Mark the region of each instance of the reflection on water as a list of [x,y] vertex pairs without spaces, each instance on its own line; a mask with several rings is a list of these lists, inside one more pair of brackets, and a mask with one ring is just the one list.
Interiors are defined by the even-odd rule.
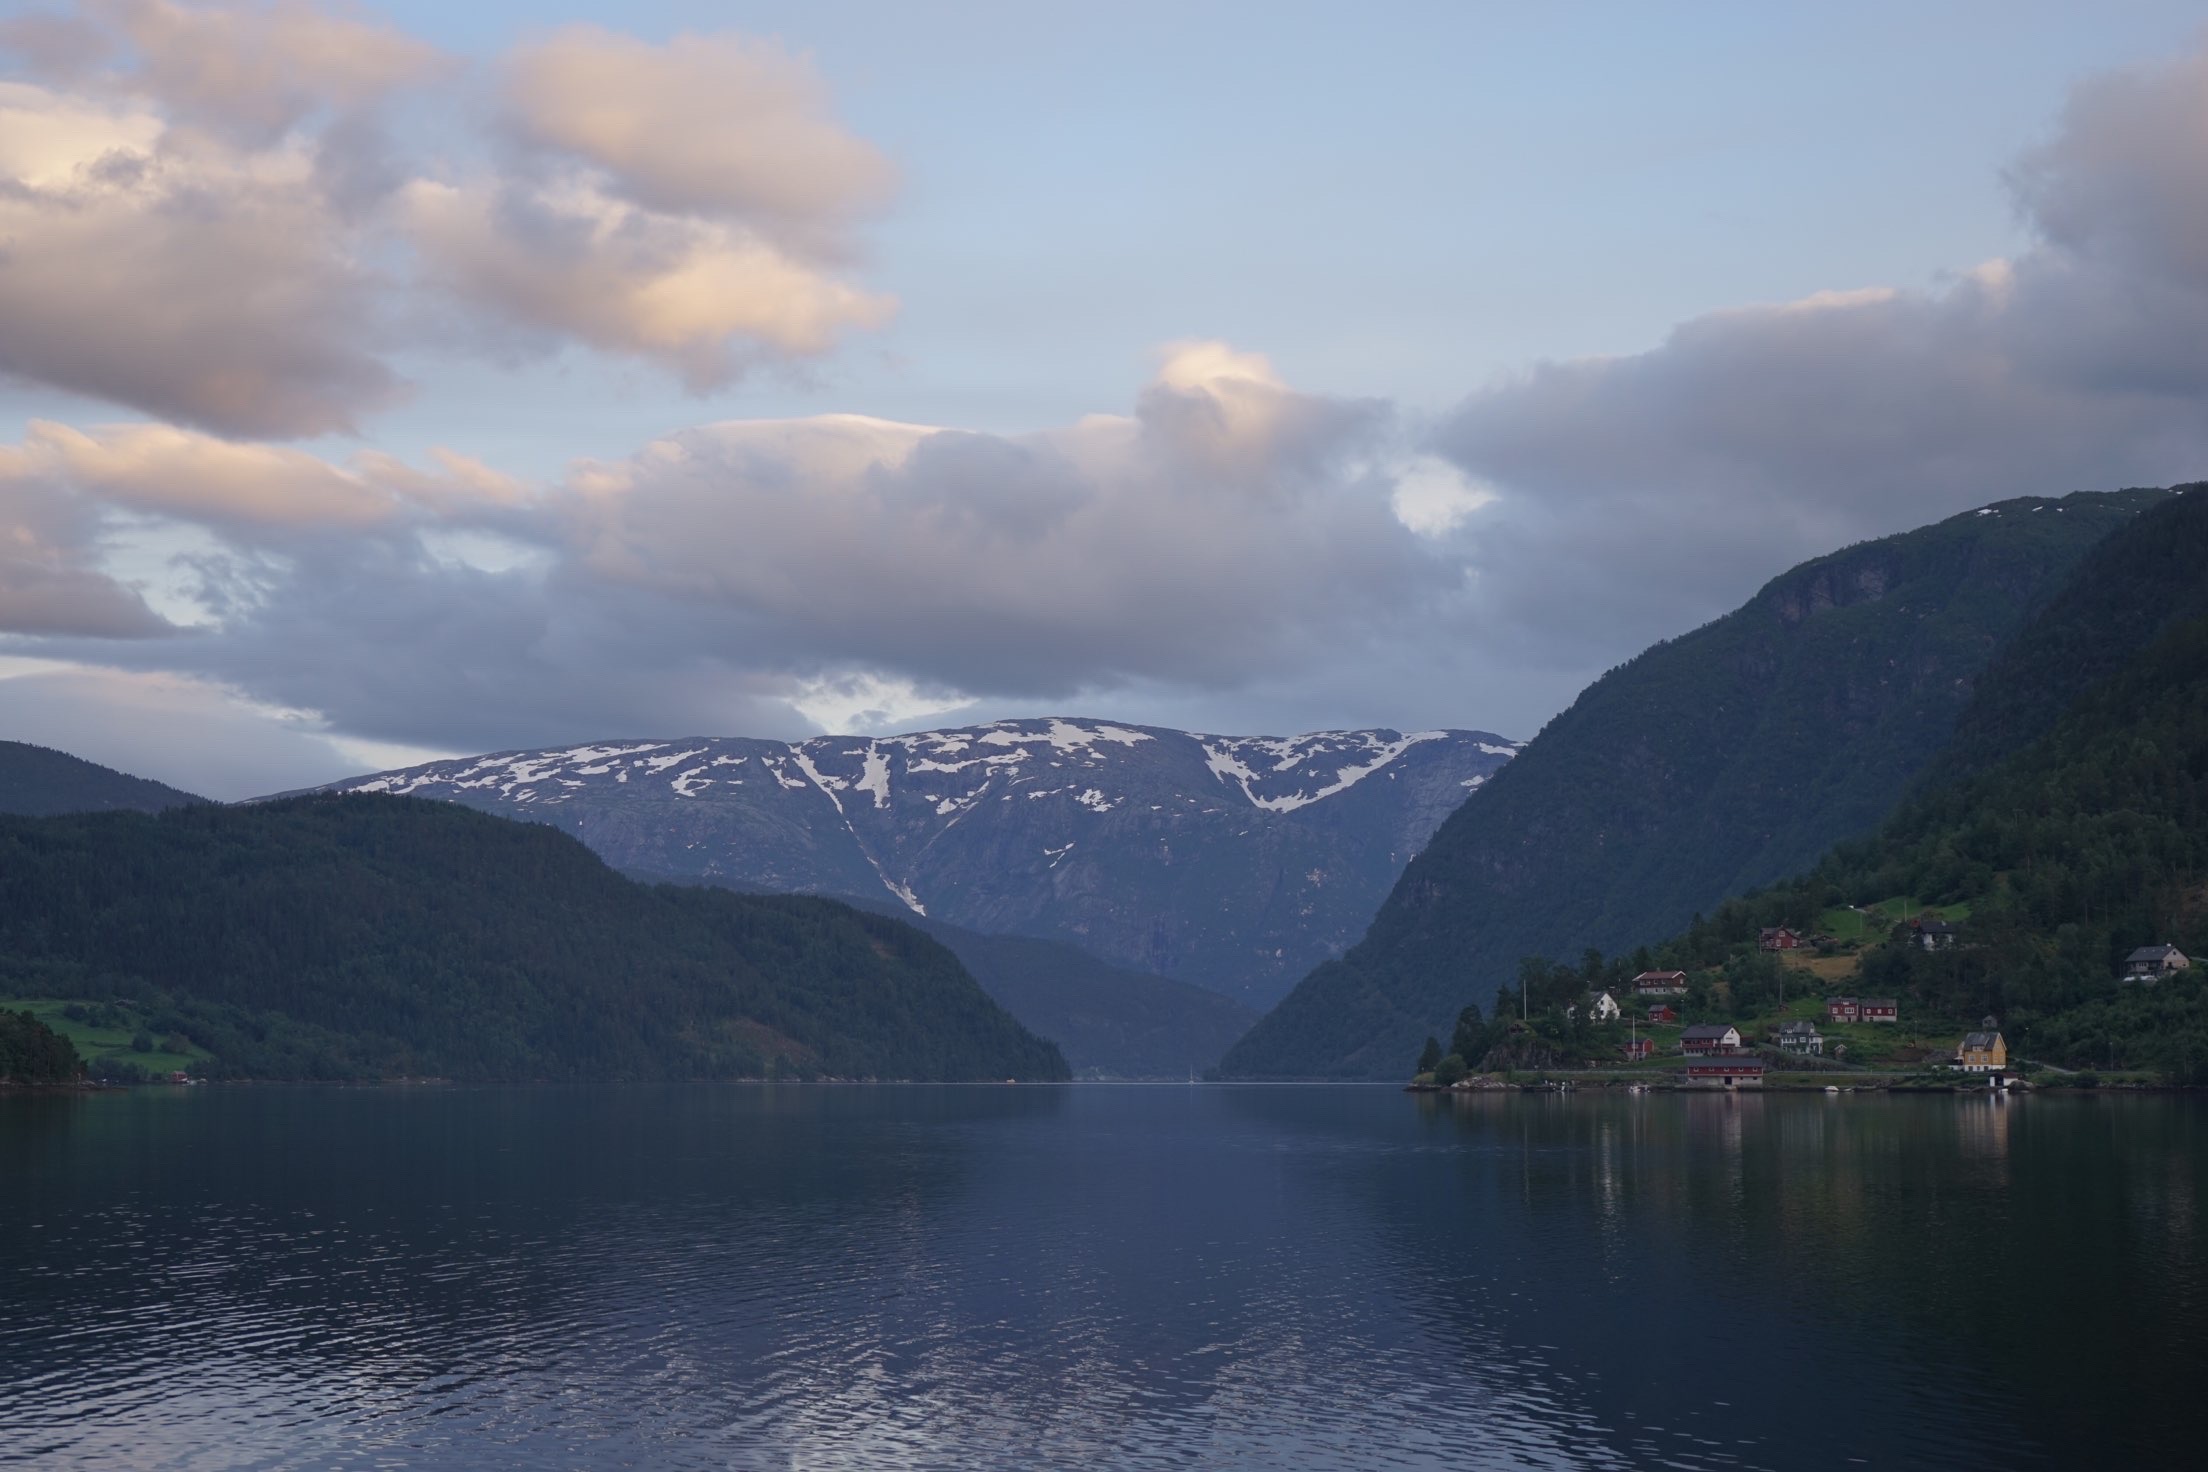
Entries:
[[0,1462],[62,1467],[835,1467],[1936,1466],[2169,1461],[2206,1429],[2196,1386],[2208,1363],[2198,1228],[2208,1134],[2191,1099],[1419,1095],[1355,1088],[763,1088],[494,1091],[216,1089],[0,1102]]

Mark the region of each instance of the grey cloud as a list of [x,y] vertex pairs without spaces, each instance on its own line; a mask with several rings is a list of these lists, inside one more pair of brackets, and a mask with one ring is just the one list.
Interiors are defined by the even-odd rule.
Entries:
[[[610,463],[579,465],[563,484],[517,501],[509,485],[461,461],[431,476],[369,456],[345,470],[290,450],[222,444],[167,431],[40,429],[17,456],[89,497],[205,527],[241,551],[195,560],[211,619],[156,652],[50,639],[33,653],[213,679],[279,705],[317,711],[348,733],[461,749],[644,731],[795,731],[807,691],[887,685],[937,699],[1057,699],[1131,684],[1218,689],[1311,669],[1315,650],[1355,654],[1412,629],[1455,596],[1457,567],[1393,514],[1390,476],[1370,467],[1393,427],[1381,408],[1312,398],[1278,384],[1258,363],[1198,347],[1177,352],[1135,415],[1016,437],[945,432],[848,417],[704,426]],[[455,550],[454,536],[494,536],[503,552]]]
[[724,621],[715,629],[661,601],[622,590],[581,589],[536,570],[492,572],[425,559],[406,539],[357,536],[295,551],[287,575],[265,589],[249,614],[222,629],[180,639],[158,656],[62,640],[45,644],[41,652],[147,669],[179,669],[242,689],[265,701],[317,712],[342,732],[370,738],[466,751],[655,731],[793,734],[802,726]]
[[676,597],[700,612],[741,616],[779,648],[826,665],[881,669],[975,693],[1053,695],[1133,677],[1230,683],[1301,661],[1315,644],[1353,644],[1452,589],[1456,571],[1393,515],[1387,480],[1351,471],[1352,458],[1385,438],[1376,410],[1315,400],[1269,383],[1226,377],[1146,395],[1139,414],[1024,438],[930,437],[905,427],[826,419],[805,427],[728,425],[695,430],[583,479],[565,509],[586,566],[602,578]]
[[0,737],[48,746],[219,800],[233,800],[322,783],[358,773],[363,763],[312,726],[280,720],[240,703],[226,690],[189,679],[80,668],[0,677]]
[[0,635],[85,636],[109,639],[142,639],[172,633],[171,627],[148,607],[140,594],[98,569],[101,527],[95,508],[64,490],[25,476],[18,457],[0,449]]
[[1469,397],[1436,431],[1436,447],[1499,494],[1469,525],[1484,615],[1523,634],[1538,657],[1610,658],[1728,607],[1771,573],[1805,556],[2006,496],[2184,481],[2208,470],[2208,63],[2194,56],[2167,67],[2102,78],[2078,90],[2055,138],[2026,157],[2011,177],[2038,243],[2014,261],[1989,263],[1930,290],[1838,292],[1796,303],[1716,313],[1682,325],[1660,347],[1629,357],[1546,364]]
[[0,22],[0,52],[12,52],[23,58],[39,75],[60,78],[82,77],[112,54],[115,40],[101,27],[82,16],[53,11],[35,11]]
[[39,635],[76,635],[109,638],[142,638],[170,632],[169,626],[146,606],[140,595],[101,574],[0,550],[0,633]]

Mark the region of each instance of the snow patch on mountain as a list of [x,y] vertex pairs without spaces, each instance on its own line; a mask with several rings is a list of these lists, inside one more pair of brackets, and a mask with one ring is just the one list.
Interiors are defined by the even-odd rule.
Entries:
[[[1390,731],[1318,732],[1294,738],[1246,738],[1198,737],[1212,773],[1223,782],[1232,782],[1253,806],[1276,813],[1292,812],[1345,791],[1382,770],[1408,750],[1421,743],[1447,739],[1451,732],[1425,731],[1401,734]],[[1277,779],[1292,773],[1297,783],[1291,788]],[[1263,773],[1249,765],[1253,756],[1266,764]]]
[[[1454,805],[1472,796],[1519,748],[1485,732],[1326,731],[1286,737],[1201,735],[1080,718],[1048,717],[878,737],[826,736],[793,742],[711,737],[610,741],[458,759],[360,778],[337,788],[450,800],[557,825],[633,871],[784,890],[892,896],[913,913],[1010,933],[1059,936],[1118,963],[1219,986],[1264,1003],[1311,964],[1350,945],[1402,865]],[[1085,861],[1069,863],[1076,838]]]
[[865,749],[862,776],[855,785],[857,791],[872,794],[876,811],[890,806],[890,771],[888,758],[877,743],[870,742]]

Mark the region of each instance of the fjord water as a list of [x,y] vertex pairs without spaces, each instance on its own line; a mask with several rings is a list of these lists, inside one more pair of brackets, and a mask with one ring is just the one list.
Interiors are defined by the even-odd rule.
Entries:
[[1352,1087],[765,1087],[494,1090],[212,1088],[0,1101],[0,1463],[62,1468],[413,1467],[1739,1467],[2161,1465],[2192,1458],[2208,1361],[2208,1135],[2201,1105],[2180,1097],[1489,1095],[1446,1100]]

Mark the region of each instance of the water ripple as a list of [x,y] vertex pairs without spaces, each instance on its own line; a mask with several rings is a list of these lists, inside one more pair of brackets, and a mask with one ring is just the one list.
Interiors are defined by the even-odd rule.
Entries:
[[[2050,1099],[1998,1117],[1944,1100],[1500,1099],[1435,1102],[1355,1089],[778,1090],[138,1092],[0,1114],[0,1464],[66,1468],[961,1468],[1775,1468],[2043,1463],[2128,1449],[2142,1463],[2197,1432],[2188,1385],[2208,1366],[2198,1230],[2208,1135],[2189,1100],[2111,1117]],[[2050,1311],[2097,1340],[2093,1363],[2057,1365],[2033,1349]]]

